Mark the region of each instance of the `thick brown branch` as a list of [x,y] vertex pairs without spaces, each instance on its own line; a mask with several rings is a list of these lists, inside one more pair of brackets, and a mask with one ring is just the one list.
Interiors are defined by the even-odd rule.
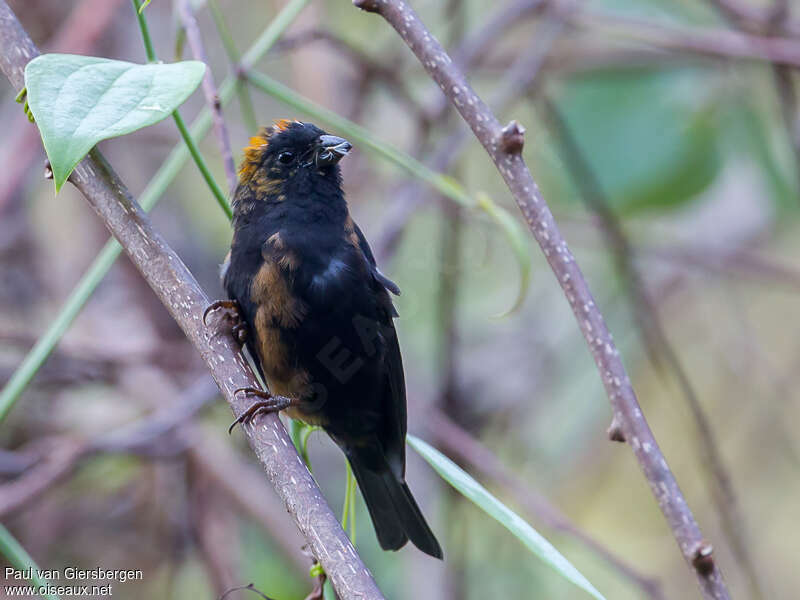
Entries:
[[[86,198],[136,266],[205,361],[221,391],[237,416],[245,411],[250,403],[244,397],[233,393],[238,388],[258,386],[258,382],[231,337],[203,326],[202,314],[209,300],[180,258],[153,228],[149,220],[100,153],[94,150],[74,171],[70,180]],[[284,427],[276,415],[268,415],[243,428],[248,441],[297,526],[307,540],[314,556],[320,561],[341,598],[379,599],[383,597],[295,449]],[[4,0],[0,0],[0,67],[16,89],[24,86],[24,65],[39,52]]]
[[705,598],[728,599],[729,595],[719,570],[712,557],[705,552],[701,569],[698,564],[697,553],[708,546],[645,419],[612,337],[583,276],[556,224],[554,219],[520,153],[516,151],[509,153],[503,150],[503,127],[489,108],[476,94],[462,73],[405,0],[354,0],[355,5],[365,10],[378,13],[395,29],[462,116],[492,159],[513,195],[565,294],[576,317],[599,371],[616,419],[627,442],[631,447],[687,561],[691,565]]

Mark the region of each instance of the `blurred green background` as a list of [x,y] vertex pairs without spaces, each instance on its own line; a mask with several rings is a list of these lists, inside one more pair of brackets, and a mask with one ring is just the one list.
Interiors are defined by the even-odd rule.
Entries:
[[[512,77],[534,80],[502,101],[501,122],[515,117],[527,128],[524,154],[614,333],[644,411],[736,598],[796,598],[800,484],[797,297],[800,291],[798,161],[800,148],[793,72],[762,60],[726,56],[716,34],[727,30],[755,58],[763,49],[746,36],[791,35],[800,16],[794,6],[774,24],[737,20],[711,0],[599,0],[583,2],[535,2],[500,28],[467,68],[480,96],[495,99]],[[342,166],[350,210],[377,252],[382,270],[401,286],[398,326],[409,389],[409,430],[448,454],[541,532],[609,599],[699,597],[699,592],[630,450],[606,439],[611,413],[599,377],[568,304],[532,238],[533,276],[524,304],[509,317],[491,318],[512,305],[520,283],[517,264],[507,241],[486,217],[454,207],[395,167],[358,145]],[[209,599],[249,582],[275,600],[303,598],[310,589],[301,542],[239,433],[224,434],[231,415],[217,400],[149,452],[100,452],[78,463],[60,482],[2,520],[43,568],[140,568],[145,581],[115,585],[114,596],[125,598]],[[61,452],[69,440],[95,438],[144,417],[207,378],[201,362],[127,259],[121,258],[1,427],[0,496],[14,491],[15,459]],[[519,218],[518,210],[490,161],[452,109],[438,115],[442,94],[386,23],[343,0],[314,0],[257,68],[318,103],[360,124],[378,138],[433,166],[436,153],[453,163],[446,171],[473,193],[485,192]],[[42,180],[43,149],[4,79],[0,98],[0,381],[5,381],[52,319],[108,236],[82,197],[68,185],[54,198],[52,182]],[[389,599],[588,598],[541,563],[510,534],[450,489],[411,451],[408,480],[445,548],[442,564],[409,547],[396,554],[381,552],[359,497],[357,547]],[[15,0],[8,2],[40,48],[145,62],[133,11],[125,0]],[[231,228],[192,163],[187,164],[153,213],[153,221],[213,298],[222,296],[216,272],[230,242]],[[475,48],[477,33],[519,1],[415,0],[413,6],[448,49]],[[168,120],[129,136],[101,143],[102,151],[135,195],[141,191],[180,137]],[[447,447],[438,421],[443,415],[489,449],[524,490],[516,494]],[[284,5],[281,1],[219,0],[220,8],[242,52]],[[344,458],[321,433],[309,442],[314,474],[336,512],[344,495]],[[670,353],[676,358],[708,422],[735,500],[719,500],[696,421]],[[178,23],[171,1],[154,0],[146,10],[159,57],[173,61]],[[207,6],[197,1],[197,15],[216,82],[232,71]],[[307,117],[252,89],[257,121]],[[224,110],[234,148],[245,146],[250,132],[236,100]],[[595,540],[601,552],[549,521],[537,498],[566,515],[576,531]],[[200,147],[222,186],[225,180],[216,140],[210,134]],[[540,53],[541,69],[520,74],[513,67],[531,53]],[[204,106],[199,91],[180,110],[188,121]],[[739,0],[752,12],[765,15],[773,3]],[[623,231],[624,245],[609,244],[609,230]],[[386,236],[403,224],[396,249]],[[657,582],[657,593],[629,573]]]

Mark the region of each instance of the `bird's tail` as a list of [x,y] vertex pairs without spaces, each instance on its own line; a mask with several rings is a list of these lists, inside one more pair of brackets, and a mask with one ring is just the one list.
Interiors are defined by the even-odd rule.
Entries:
[[436,538],[426,522],[406,483],[395,475],[384,460],[384,467],[377,471],[371,468],[374,460],[367,461],[360,459],[357,451],[348,451],[347,455],[373,523],[379,543],[384,550],[398,550],[409,540],[422,551],[436,558],[443,559],[442,550]]

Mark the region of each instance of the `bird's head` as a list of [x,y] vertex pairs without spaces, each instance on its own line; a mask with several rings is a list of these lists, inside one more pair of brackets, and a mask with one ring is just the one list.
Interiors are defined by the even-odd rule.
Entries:
[[313,124],[284,119],[276,121],[270,126],[262,129],[257,136],[252,137],[249,144],[244,150],[244,157],[239,170],[239,188],[234,199],[234,208],[243,208],[243,201],[247,199],[270,202],[283,202],[288,198],[303,198],[316,193],[326,195],[340,189],[341,179],[338,163],[350,150],[352,146],[347,140],[327,133]]

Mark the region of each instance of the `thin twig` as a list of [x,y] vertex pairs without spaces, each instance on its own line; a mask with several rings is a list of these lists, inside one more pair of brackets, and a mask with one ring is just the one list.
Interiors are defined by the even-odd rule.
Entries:
[[[535,15],[538,11],[546,9],[552,5],[552,0],[515,0],[491,15],[481,27],[469,35],[453,50],[452,57],[453,61],[463,69],[468,69],[484,60],[489,50],[497,43],[502,40],[506,32]],[[444,114],[450,106],[446,96],[438,95],[434,107],[430,110],[434,122]]]
[[772,65],[772,72],[776,93],[780,107],[780,111],[789,144],[794,154],[795,162],[794,167],[797,187],[800,191],[800,129],[797,118],[798,106],[798,100],[793,77],[793,69],[786,65]]
[[[733,244],[712,244],[685,242],[674,244],[663,244],[637,241],[633,243],[634,254],[644,259],[668,263],[731,278],[736,281],[748,281],[761,286],[769,286],[794,293],[800,292],[800,271],[792,266],[780,262],[759,252],[759,248],[765,244],[769,233],[768,229],[761,228]],[[573,214],[564,213],[558,216],[563,224],[582,234],[600,228],[595,220],[576,218]],[[584,237],[576,239],[576,244],[594,248],[596,244]],[[661,293],[654,293],[653,297],[663,299]],[[664,289],[675,286],[670,283]]]
[[637,254],[662,261],[677,262],[696,268],[721,273],[738,278],[751,280],[759,285],[767,285],[796,292],[800,291],[800,271],[792,267],[769,259],[753,251],[748,245],[726,249],[709,246],[665,246],[637,245],[636,250]]
[[563,161],[580,191],[580,196],[591,212],[598,218],[601,232],[613,254],[619,274],[628,288],[636,324],[649,358],[656,367],[661,367],[661,348],[663,341],[662,331],[656,315],[656,309],[646,290],[640,273],[636,269],[629,240],[606,198],[598,181],[553,101],[545,93],[542,98],[542,104],[545,109],[545,121],[550,125],[562,151]]
[[[241,56],[239,51],[228,27],[223,14],[215,0],[207,0],[207,4],[224,47],[232,73],[235,73],[241,62]],[[257,119],[250,94],[249,89],[243,80],[239,80],[236,85],[236,89],[239,100],[242,117],[245,125],[250,131],[255,132],[258,126]]]
[[69,476],[74,470],[82,458],[86,456],[88,449],[87,444],[78,440],[66,440],[51,444],[46,458],[31,468],[21,477],[0,486],[0,518],[4,519],[18,510],[28,506],[42,495],[46,491]]
[[476,94],[464,76],[405,0],[353,0],[357,7],[380,14],[398,33],[471,128],[492,159],[513,195],[565,294],[576,317],[599,371],[613,410],[614,420],[619,433],[630,445],[687,561],[692,567],[704,596],[718,600],[728,599],[729,595],[720,571],[712,557],[711,545],[704,540],[692,513],[643,415],[634,391],[604,318],[595,304],[587,283],[521,155],[524,139],[524,129],[514,121],[503,127],[489,108]]
[[[234,393],[239,388],[259,386],[258,382],[231,336],[204,326],[202,316],[210,301],[180,258],[153,228],[149,219],[99,152],[95,150],[74,169],[70,180],[85,197],[120,244],[201,356],[236,416],[243,414],[250,404],[247,399]],[[252,425],[242,428],[248,441],[297,526],[307,540],[314,556],[320,561],[341,598],[382,599],[382,595],[295,449],[279,418],[274,414],[261,417]],[[27,62],[38,54],[36,47],[4,0],[0,0],[0,67],[17,90],[24,86],[24,69]]]
[[241,550],[234,511],[213,483],[191,459],[188,463],[189,483],[189,509],[191,513],[189,520],[195,541],[216,597],[241,582],[241,575],[237,566],[241,564]]
[[783,37],[770,37],[721,29],[696,27],[678,27],[643,18],[630,17],[610,12],[587,9],[575,14],[570,22],[592,32],[602,27],[618,36],[673,50],[722,58],[730,58],[789,65],[800,68],[800,41]]
[[[426,407],[426,414],[432,409],[454,418],[463,413],[458,404],[460,398],[457,393],[457,361],[461,347],[459,343],[457,314],[461,305],[460,296],[464,218],[462,207],[444,201],[442,195],[437,195],[436,200],[439,208],[438,271],[438,285],[435,298],[436,332],[435,354],[437,361],[437,390],[433,406]],[[468,573],[470,569],[467,554],[464,549],[468,546],[466,538],[469,534],[461,525],[460,508],[464,507],[466,498],[454,488],[447,486],[444,492],[445,512],[448,516],[447,523],[450,530],[459,532],[460,551],[450,555],[444,575],[442,600],[459,600],[469,595]],[[464,36],[465,25],[464,3],[459,0],[448,0],[442,9],[449,18],[448,46],[455,46]],[[429,122],[417,122],[418,137],[428,147],[433,132]]]
[[[192,464],[214,483],[216,492],[223,495],[239,509],[261,526],[278,546],[299,577],[307,574],[307,560],[301,552],[302,537],[282,515],[284,511],[274,493],[260,475],[258,470],[242,463],[231,448],[217,432],[192,422],[193,415],[220,395],[211,378],[198,378],[196,383],[182,393],[175,403],[141,420],[122,426],[89,442],[62,438],[37,440],[32,446],[16,452],[3,451],[1,475],[20,478],[0,486],[0,518],[5,519],[19,510],[30,508],[44,492],[69,477],[89,458],[98,454],[133,453],[150,459],[165,455],[159,449],[166,445],[188,453]],[[176,456],[173,449],[167,455]]]
[[194,57],[207,65],[202,84],[203,92],[213,118],[214,129],[228,182],[228,186],[231,193],[235,188],[238,181],[226,123],[222,110],[220,97],[213,76],[197,22],[192,7],[191,0],[180,0],[178,4],[178,11],[186,33],[188,43]]
[[[792,35],[790,29],[793,24],[787,20],[789,7],[788,0],[775,0],[771,8],[761,11],[746,11],[744,6],[732,0],[708,0],[721,15],[735,27],[744,31],[754,33],[762,33],[770,36],[782,33]],[[797,119],[798,101],[793,78],[793,68],[782,64],[772,64],[771,69],[776,92],[786,133],[795,158],[795,179],[800,191],[800,132]],[[794,36],[800,36],[799,30]]]
[[[275,45],[273,52],[285,52],[295,50],[305,45],[316,42],[323,42],[346,58],[348,62],[354,66],[362,81],[369,83],[375,80],[383,82],[392,93],[392,98],[402,104],[415,119],[428,123],[428,116],[400,79],[398,75],[397,65],[391,62],[389,66],[353,45],[338,35],[323,29],[312,28],[300,32],[292,36],[287,36]],[[368,85],[358,85],[357,96],[363,99],[367,94]]]
[[[781,107],[781,112],[790,145],[794,153],[795,161],[795,174],[797,186],[800,193],[800,131],[797,114],[798,110],[798,104],[797,91],[795,86],[793,69],[786,65],[773,64],[772,69],[776,91]],[[779,32],[790,33],[788,28],[792,25],[787,19],[789,11],[789,0],[774,0],[773,5],[769,12],[765,27],[767,35]],[[800,38],[800,30],[792,35]]]

